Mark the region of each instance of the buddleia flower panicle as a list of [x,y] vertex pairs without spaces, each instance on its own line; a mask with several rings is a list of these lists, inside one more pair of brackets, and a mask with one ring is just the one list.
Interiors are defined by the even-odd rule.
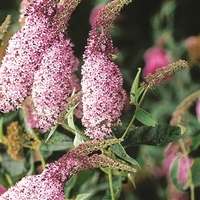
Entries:
[[194,103],[195,102],[200,98],[200,90],[196,91],[184,99],[177,107],[173,113],[172,119],[170,121],[170,125],[176,126],[179,125],[183,125],[184,123],[183,119],[184,115],[188,112],[189,109]]
[[188,68],[188,63],[184,60],[179,60],[170,64],[165,67],[164,67],[157,69],[155,73],[153,74],[149,74],[145,77],[144,78],[145,81],[141,83],[141,87],[142,85],[145,89],[146,88],[154,89],[168,77],[172,76],[176,72],[183,68]]
[[94,142],[97,149],[102,146],[103,147],[107,146],[110,144],[115,143],[118,141],[115,139],[107,141],[109,142],[105,143],[100,142],[98,145],[98,141],[91,141],[84,143],[80,145],[75,149],[70,151],[64,155],[58,160],[52,163],[46,165],[46,169],[42,173],[38,175],[34,175],[25,177],[14,186],[12,187],[0,197],[1,200],[5,200],[7,199],[12,200],[19,199],[23,200],[30,199],[57,200],[65,200],[66,198],[64,192],[65,184],[72,176],[81,171],[89,168],[108,167],[112,169],[119,170],[124,170],[128,172],[135,172],[135,168],[134,168],[119,161],[116,161],[101,154],[94,154],[90,156],[90,151],[85,152],[81,150],[85,148],[86,146],[92,148],[89,150],[94,151]]
[[83,56],[84,60],[81,73],[82,73],[82,78],[81,82],[82,90],[83,114],[82,122],[86,129],[85,134],[91,138],[94,139],[102,140],[111,136],[112,131],[111,129],[114,124],[120,124],[120,117],[126,98],[126,92],[122,87],[123,83],[123,79],[120,70],[117,65],[113,61],[113,54],[116,54],[117,50],[113,45],[112,39],[109,33],[112,27],[112,25],[116,17],[124,5],[129,3],[132,1],[124,1],[114,0],[101,8],[95,22],[93,24],[89,36],[87,45]]
[[27,96],[31,95],[31,91],[34,78],[35,71],[39,69],[40,63],[44,53],[56,36],[57,32],[50,27],[52,27],[54,11],[56,7],[56,0],[49,0],[45,1],[39,0],[31,4],[26,11],[26,15],[25,24],[19,31],[17,31],[9,41],[6,53],[2,61],[2,64],[0,68],[0,111],[4,112],[8,112],[15,109],[19,108]]
[[11,38],[6,55],[4,58],[0,71],[0,99],[0,111],[7,112],[19,108],[23,102],[28,96],[32,96],[33,101],[38,119],[39,127],[42,132],[46,132],[57,123],[57,119],[60,112],[64,110],[66,106],[66,101],[74,89],[77,91],[80,90],[80,85],[79,80],[74,73],[78,67],[78,60],[73,54],[73,45],[67,37],[66,39],[66,25],[72,12],[80,1],[75,0],[71,1],[45,0],[47,1],[39,0],[31,3],[25,11],[25,25]]
[[26,10],[34,0],[22,0],[22,2],[21,2],[19,11],[20,13],[19,20],[18,20],[21,26],[24,26],[25,20],[25,16],[24,15]]
[[15,160],[22,160],[24,159],[23,150],[23,145],[22,132],[22,128],[17,121],[16,122],[12,122],[7,128],[7,133],[6,140],[7,148],[8,146],[7,153]]

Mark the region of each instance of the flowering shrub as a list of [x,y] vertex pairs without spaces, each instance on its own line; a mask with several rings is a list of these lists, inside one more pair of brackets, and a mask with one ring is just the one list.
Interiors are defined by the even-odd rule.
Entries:
[[[159,199],[189,199],[193,200],[198,199],[200,182],[199,174],[200,164],[199,152],[200,144],[199,127],[200,111],[200,97],[199,82],[195,72],[199,70],[200,59],[199,40],[200,26],[197,34],[187,34],[177,39],[176,24],[178,10],[181,6],[181,2],[169,1],[164,1],[157,6],[157,10],[152,10],[148,20],[152,28],[151,33],[151,42],[145,40],[134,30],[135,34],[131,35],[132,27],[136,28],[138,23],[128,18],[139,12],[137,0],[117,0],[105,1],[97,0],[93,2],[76,0],[23,0],[19,6],[19,14],[15,24],[19,27],[10,38],[13,16],[8,15],[0,27],[1,56],[0,79],[0,200],[32,199],[36,200],[95,199],[100,200]],[[82,47],[78,40],[76,34],[83,42]],[[138,47],[133,57],[134,46]],[[135,46],[130,43],[134,37]],[[137,28],[142,30],[142,22]]]

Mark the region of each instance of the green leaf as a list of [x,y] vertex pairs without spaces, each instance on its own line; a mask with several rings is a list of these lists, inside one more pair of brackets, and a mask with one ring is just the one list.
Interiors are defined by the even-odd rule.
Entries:
[[130,93],[134,95],[135,95],[136,92],[138,88],[140,80],[138,79],[140,79],[141,69],[142,68],[138,68],[138,71],[134,80],[131,88],[131,92]]
[[173,183],[176,187],[177,189],[183,191],[183,185],[179,183],[178,178],[179,167],[179,163],[181,156],[180,156],[176,158],[172,164],[170,168],[170,177]]
[[87,198],[92,194],[90,193],[85,193],[77,195],[75,200],[87,200]]
[[138,105],[138,101],[140,97],[144,90],[144,88],[143,87],[139,87],[136,91],[136,92],[133,96],[132,93],[130,97],[131,101],[130,104],[138,106],[136,105]]
[[2,155],[2,162],[1,164],[3,169],[13,178],[18,178],[23,175],[24,175],[24,174],[27,170],[26,171],[25,164],[27,164],[23,161],[19,161],[13,160],[10,156],[5,153],[3,154]]
[[76,183],[77,179],[77,175],[73,176],[70,180],[67,181],[65,187],[64,192],[67,199],[71,198],[70,197],[70,193],[71,191],[74,187]]
[[149,126],[153,126],[153,127],[158,124],[157,121],[151,114],[139,107],[137,107],[135,111],[135,115],[136,119],[145,125]]
[[121,144],[117,143],[113,145],[110,147],[110,148],[114,154],[115,154],[120,158],[125,161],[133,165],[134,166],[140,167],[139,166],[139,165],[136,160],[129,156],[126,152]]
[[194,163],[191,168],[192,176],[192,181],[195,187],[199,187],[200,185],[200,158],[196,158],[194,161]]
[[51,138],[55,131],[57,127],[58,126],[53,126],[50,131],[48,136],[45,142],[45,143]]
[[72,145],[73,147],[72,139],[66,135],[61,133],[57,131],[56,132],[56,133],[52,135],[52,137],[47,141],[49,142],[43,143],[42,143],[40,147],[40,151],[56,151],[65,150],[71,147]]
[[148,145],[157,145],[166,144],[177,140],[181,138],[182,136],[180,127],[167,125],[168,124],[160,124],[154,127],[144,126],[142,126],[134,130],[129,131],[122,144],[125,148],[132,146],[143,144]]
[[200,145],[200,134],[198,135],[193,137],[192,142],[192,144],[190,148],[190,152],[193,151],[197,150]]
[[0,170],[0,185],[1,185],[5,188],[9,188],[10,186],[10,185],[6,177],[5,171],[4,173],[3,171],[5,170]]

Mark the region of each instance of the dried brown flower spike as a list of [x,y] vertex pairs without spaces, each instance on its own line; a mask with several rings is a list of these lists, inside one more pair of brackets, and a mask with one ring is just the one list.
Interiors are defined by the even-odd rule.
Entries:
[[183,68],[187,68],[189,67],[187,62],[184,60],[179,60],[170,64],[165,67],[164,67],[157,69],[155,73],[153,74],[149,74],[145,77],[144,78],[145,81],[141,83],[141,87],[142,85],[145,89],[146,88],[154,89],[167,78],[171,76],[176,72]]

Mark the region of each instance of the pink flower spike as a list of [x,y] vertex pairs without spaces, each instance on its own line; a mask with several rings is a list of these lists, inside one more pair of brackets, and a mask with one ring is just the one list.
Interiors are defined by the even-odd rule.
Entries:
[[126,97],[126,93],[122,86],[123,84],[123,80],[122,75],[117,65],[113,61],[113,55],[118,51],[113,45],[112,39],[109,33],[113,23],[123,6],[131,2],[131,0],[123,0],[125,1],[114,0],[103,6],[99,12],[97,17],[92,25],[92,28],[89,34],[88,43],[85,50],[84,55],[84,63],[82,67],[82,78],[81,82],[82,88],[83,115],[82,122],[86,129],[85,132],[86,135],[93,139],[102,140],[111,136],[112,131],[112,127],[120,124],[120,116],[125,103]]
[[25,98],[31,94],[31,88],[33,83],[34,75],[35,71],[38,70],[43,54],[49,46],[55,37],[57,33],[52,28],[52,16],[48,16],[51,9],[55,8],[56,4],[56,0],[52,0],[44,1],[41,0],[33,2],[27,11],[27,16],[24,27],[16,33],[14,35],[10,40],[7,49],[6,54],[3,59],[0,69],[0,111],[4,112],[8,112],[16,109],[20,107]]
[[194,161],[194,158],[189,157],[189,159],[184,156],[181,156],[180,160],[179,161],[179,166],[178,177],[179,183],[183,185],[184,186],[187,182],[189,174],[189,168],[193,165]]
[[55,40],[52,46],[46,52],[41,62],[40,69],[35,73],[33,86],[32,91],[32,96],[35,107],[39,121],[39,126],[43,132],[50,130],[52,126],[56,125],[58,117],[61,111],[65,109],[67,105],[67,99],[70,95],[74,88],[75,87],[80,87],[78,84],[77,79],[72,73],[77,69],[78,61],[73,54],[72,45],[69,40],[68,40],[63,37],[59,40]]

